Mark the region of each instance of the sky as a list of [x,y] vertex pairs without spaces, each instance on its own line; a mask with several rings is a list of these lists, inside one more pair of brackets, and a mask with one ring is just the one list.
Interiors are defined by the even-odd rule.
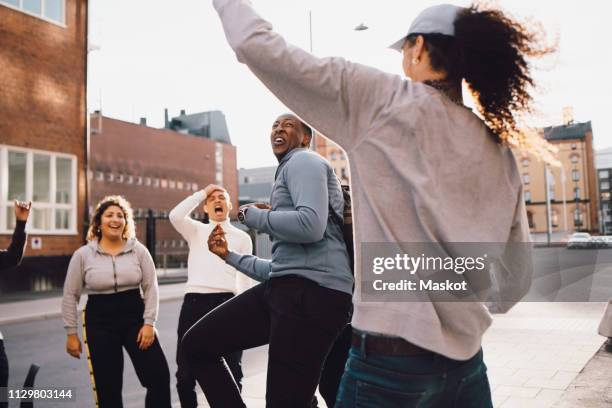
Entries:
[[[182,108],[188,113],[219,109],[225,114],[231,138],[238,151],[238,167],[245,168],[275,165],[268,138],[274,118],[288,110],[237,59],[225,39],[219,19],[210,0],[129,0],[90,0],[89,25],[88,110],[101,110],[105,116],[136,123],[145,116],[149,126],[164,127],[164,107],[169,110],[170,117],[178,115]],[[561,125],[563,107],[572,106],[576,122],[592,121],[596,150],[612,146],[612,124],[608,96],[612,94],[612,61],[607,36],[602,34],[609,21],[606,3],[596,0],[585,0],[578,2],[539,0],[500,0],[493,3],[515,18],[540,22],[551,42],[558,40],[559,50],[554,56],[535,63],[535,77],[539,86],[535,96],[537,114],[528,119],[533,126]],[[431,0],[253,0],[254,7],[288,42],[308,50],[310,46],[309,14],[312,16],[312,52],[320,57],[339,56],[401,76],[401,54],[386,48],[406,33],[411,21],[423,8],[439,3]],[[364,31],[353,30],[361,22],[370,28]],[[448,1],[461,6],[470,5],[468,1]]]

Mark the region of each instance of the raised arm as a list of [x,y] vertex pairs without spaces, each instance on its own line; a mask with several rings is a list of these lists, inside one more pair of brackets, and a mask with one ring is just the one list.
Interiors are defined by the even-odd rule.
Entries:
[[7,250],[0,250],[0,270],[7,269],[16,266],[21,262],[25,248],[26,238],[25,227],[26,221],[17,220],[15,228],[13,233],[11,242]]
[[294,211],[271,211],[250,207],[246,215],[246,225],[259,231],[264,232],[280,240],[296,243],[310,243],[319,241],[323,238],[327,223],[328,211],[327,169],[321,158],[315,155],[307,153],[298,153],[287,163],[286,180],[290,195],[295,207]]
[[191,237],[195,236],[197,229],[197,221],[193,220],[190,215],[206,198],[206,194],[204,190],[201,190],[196,192],[179,203],[176,207],[172,209],[169,215],[170,222],[173,226],[183,237],[186,241],[190,242]]
[[383,72],[373,68],[349,62],[341,58],[318,58],[297,47],[288,45],[280,35],[272,31],[272,25],[256,14],[247,0],[214,0],[214,5],[221,19],[227,40],[235,52],[239,61],[247,65],[256,76],[290,109],[303,120],[316,129],[342,146],[346,151],[350,151],[367,133],[367,129],[381,110],[405,83],[400,77]]

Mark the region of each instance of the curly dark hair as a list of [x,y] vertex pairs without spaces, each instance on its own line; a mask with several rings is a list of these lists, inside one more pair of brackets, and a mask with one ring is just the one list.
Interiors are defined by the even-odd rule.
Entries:
[[[534,83],[527,57],[541,57],[556,51],[556,45],[544,45],[544,34],[539,25],[530,22],[531,31],[524,25],[510,18],[501,11],[479,4],[467,8],[459,13],[455,21],[455,37],[438,34],[422,34],[425,46],[430,58],[432,69],[439,72],[446,72],[448,80],[465,80],[477,104],[477,108],[485,123],[501,141],[514,140],[514,144],[524,147],[525,141],[517,120],[519,115],[533,112],[531,93]],[[410,45],[414,44],[419,34],[412,34],[406,38]]]
[[91,218],[90,224],[87,235],[87,241],[100,240],[102,236],[100,228],[102,215],[107,208],[111,206],[117,206],[123,211],[126,225],[122,235],[123,239],[129,239],[135,237],[135,224],[131,205],[124,197],[116,195],[104,197],[97,205],[95,210]]

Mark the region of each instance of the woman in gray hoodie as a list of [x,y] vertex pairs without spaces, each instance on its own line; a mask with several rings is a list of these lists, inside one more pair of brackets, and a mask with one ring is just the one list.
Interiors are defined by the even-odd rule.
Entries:
[[98,203],[90,224],[87,238],[89,242],[75,252],[70,262],[64,286],[62,313],[67,335],[66,351],[73,357],[80,358],[82,347],[77,331],[77,307],[83,288],[87,289],[89,296],[83,315],[83,337],[90,362],[90,371],[94,395],[99,407],[122,408],[123,347],[125,348],[132,361],[140,382],[147,390],[145,407],[170,407],[170,380],[168,364],[156,335],[154,327],[158,312],[158,287],[154,263],[148,251],[135,237],[135,227],[130,204],[122,196],[108,196]]

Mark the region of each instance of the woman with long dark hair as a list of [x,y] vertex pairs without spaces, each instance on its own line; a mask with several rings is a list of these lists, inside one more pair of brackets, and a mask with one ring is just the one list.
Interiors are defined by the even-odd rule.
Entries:
[[[543,56],[551,51],[538,35],[498,10],[477,7],[435,6],[423,11],[393,48],[403,53],[402,68],[409,80],[339,58],[319,58],[288,44],[243,0],[214,0],[227,38],[238,57],[285,105],[311,126],[343,147],[350,162],[356,261],[356,276],[353,344],[337,400],[337,407],[427,406],[432,407],[491,407],[491,396],[481,349],[482,337],[493,319],[481,299],[496,299],[490,306],[506,311],[526,293],[531,284],[532,264],[519,245],[530,241],[520,176],[511,147],[530,150],[547,160],[551,158],[551,147],[521,130],[521,116],[531,111],[533,78],[527,58]],[[373,253],[367,243],[386,244],[389,251],[405,251],[403,243],[434,244],[445,250],[461,242],[501,243],[490,270],[495,296],[481,296],[470,302],[440,302],[407,293],[401,297],[364,301],[369,281],[363,278],[370,267],[361,256]],[[473,96],[478,115],[463,105],[461,81],[465,80]]]
[[107,196],[99,202],[92,217],[87,237],[89,242],[75,252],[70,262],[64,286],[62,313],[67,335],[66,349],[68,354],[80,359],[82,345],[77,333],[77,305],[84,288],[89,293],[86,307],[83,313],[83,338],[90,363],[90,373],[97,406],[104,408],[122,408],[123,348],[127,351],[141,384],[146,388],[145,407],[171,407],[169,368],[155,331],[159,305],[157,277],[154,263],[149,252],[135,237],[135,226],[130,203],[121,196]]

